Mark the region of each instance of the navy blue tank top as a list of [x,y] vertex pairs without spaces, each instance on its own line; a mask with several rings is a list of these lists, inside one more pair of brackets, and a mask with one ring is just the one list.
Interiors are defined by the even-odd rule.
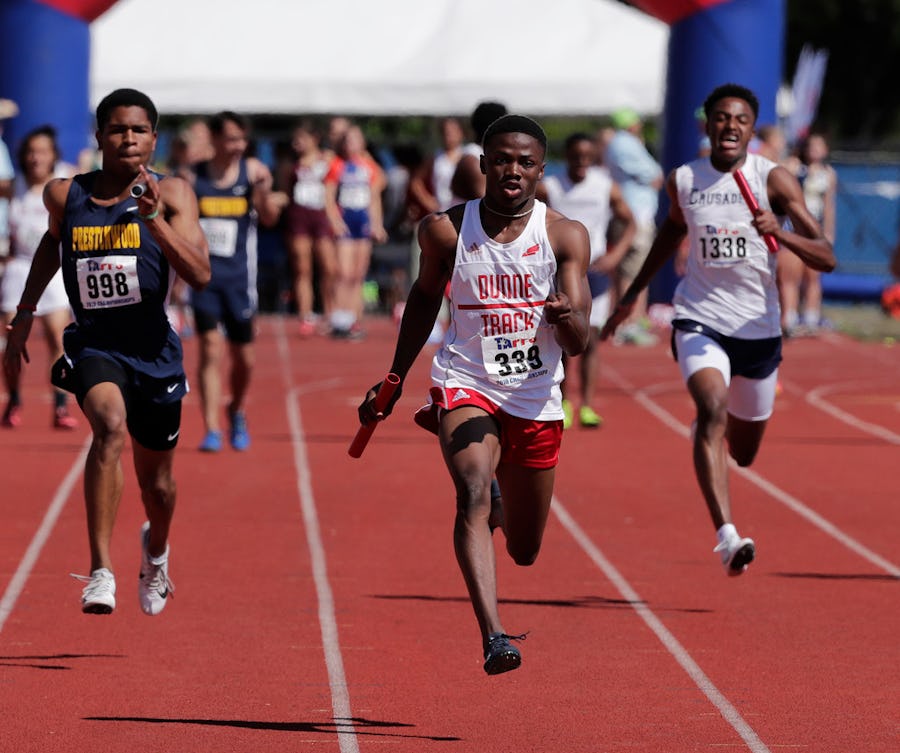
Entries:
[[244,280],[255,271],[257,242],[256,216],[251,203],[252,186],[249,179],[246,160],[241,159],[238,178],[231,186],[217,188],[209,174],[209,163],[202,163],[196,166],[194,189],[198,199],[200,222],[208,242],[213,285],[218,285],[224,281],[237,282]]
[[99,171],[74,176],[67,198],[61,230],[61,270],[75,320],[66,330],[64,340],[65,353],[74,360],[98,352],[128,363],[139,372],[154,377],[164,378],[182,371],[182,354],[180,341],[165,315],[168,296],[175,276],[160,246],[148,229],[137,217],[137,201],[131,197],[109,206],[98,205],[92,198],[92,189]]

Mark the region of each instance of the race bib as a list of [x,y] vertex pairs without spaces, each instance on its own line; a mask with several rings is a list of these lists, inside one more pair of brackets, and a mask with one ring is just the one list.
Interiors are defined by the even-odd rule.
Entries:
[[325,205],[325,187],[322,183],[297,182],[294,187],[293,194],[293,201],[297,205],[313,209],[323,209]]
[[93,259],[79,259],[75,265],[81,304],[85,310],[90,310],[126,306],[140,303],[142,299],[137,270],[137,256],[106,256]]
[[209,252],[212,256],[225,257],[231,257],[235,255],[237,247],[238,223],[235,219],[201,217],[200,223],[208,242]]
[[354,210],[362,210],[368,208],[371,200],[371,192],[368,184],[361,184],[357,185],[348,185],[341,188],[340,190],[338,203],[342,208]]
[[489,379],[500,386],[508,386],[517,384],[546,372],[541,357],[536,328],[506,335],[492,336],[482,336],[481,342],[484,365]]
[[700,230],[698,241],[698,253],[700,264],[709,267],[717,267],[730,266],[746,262],[750,257],[761,255],[765,250],[760,251],[756,244],[750,243],[751,233],[758,235],[755,229],[745,225],[727,226],[705,225]]

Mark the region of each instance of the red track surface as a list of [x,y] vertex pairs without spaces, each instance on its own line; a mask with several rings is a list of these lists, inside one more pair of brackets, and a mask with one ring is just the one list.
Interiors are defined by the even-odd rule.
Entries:
[[[368,340],[356,343],[297,338],[292,320],[260,320],[258,368],[248,411],[254,446],[246,453],[201,454],[199,410],[194,395],[187,400],[178,459],[179,504],[171,544],[176,597],[160,617],[146,618],[135,603],[141,510],[130,464],[114,542],[120,605],[109,618],[79,613],[80,585],[67,575],[88,568],[80,474],[87,429],[67,434],[50,431],[40,356],[26,375],[24,426],[0,432],[3,472],[0,541],[0,750],[81,753],[276,751],[533,753],[679,752],[720,750],[894,753],[900,749],[900,617],[897,501],[900,497],[900,349],[860,344],[836,335],[787,343],[781,396],[761,454],[751,472],[732,475],[734,515],[742,534],[756,538],[759,558],[743,578],[726,579],[712,550],[715,537],[693,477],[687,431],[691,409],[664,344],[650,349],[602,347],[604,366],[597,405],[607,421],[600,431],[573,429],[565,435],[555,503],[542,554],[533,568],[517,568],[506,558],[497,533],[501,611],[508,631],[527,632],[521,670],[495,677],[484,676],[477,628],[452,551],[453,494],[434,440],[410,421],[426,392],[428,356],[423,353],[392,418],[379,427],[361,460],[349,459],[346,449],[357,428],[355,408],[365,389],[382,377],[393,353],[394,329],[385,319],[371,322]],[[186,342],[191,365],[197,341]]]

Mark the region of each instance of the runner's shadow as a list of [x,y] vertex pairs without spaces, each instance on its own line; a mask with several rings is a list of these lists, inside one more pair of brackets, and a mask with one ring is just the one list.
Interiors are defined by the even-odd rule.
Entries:
[[[355,435],[355,428],[354,432],[349,434],[332,434],[317,432],[310,432],[305,434],[305,441],[309,444],[343,444],[349,446]],[[421,438],[413,436],[391,436],[384,433],[378,434],[378,441],[383,444],[400,445],[415,445],[417,446],[421,444]],[[291,436],[285,435],[283,441],[292,441]]]
[[125,658],[125,655],[103,654],[75,654],[61,653],[63,654],[43,655],[0,656],[0,667],[26,668],[44,670],[69,670],[73,667],[67,664],[47,663],[73,659],[116,658]]
[[190,725],[235,728],[282,732],[320,733],[328,735],[341,734],[352,734],[379,737],[393,737],[407,739],[418,739],[441,742],[457,742],[463,739],[453,736],[434,736],[407,734],[379,730],[411,728],[416,725],[406,723],[371,720],[359,717],[319,722],[280,722],[245,720],[142,717],[117,717],[93,716],[84,718],[85,721],[156,724]]
[[[547,607],[601,609],[616,609],[633,608],[637,606],[645,606],[646,602],[642,600],[636,600],[616,599],[591,595],[568,599],[545,599],[541,600],[501,598],[497,600],[499,604],[525,605]],[[374,594],[370,598],[389,600],[410,600],[455,603],[468,603],[469,599],[465,597],[439,597],[430,595],[412,594]],[[674,611],[686,613],[707,613],[713,611],[705,609],[667,608],[662,606],[658,611]]]
[[831,573],[791,572],[778,572],[770,574],[776,577],[798,579],[841,580],[853,581],[857,580],[872,581],[900,582],[900,578],[896,576],[886,573],[882,574],[876,573],[866,574],[862,573],[850,574]]

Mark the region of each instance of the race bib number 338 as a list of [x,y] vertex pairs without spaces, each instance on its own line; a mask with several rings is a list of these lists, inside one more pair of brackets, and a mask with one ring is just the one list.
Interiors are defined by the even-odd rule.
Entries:
[[87,310],[125,306],[141,303],[141,292],[138,279],[137,266],[137,256],[106,256],[92,259],[79,259],[76,264],[76,273],[82,307]]
[[541,356],[536,329],[496,336],[486,336],[482,338],[482,355],[488,377],[495,383],[504,386],[517,384],[546,372]]

